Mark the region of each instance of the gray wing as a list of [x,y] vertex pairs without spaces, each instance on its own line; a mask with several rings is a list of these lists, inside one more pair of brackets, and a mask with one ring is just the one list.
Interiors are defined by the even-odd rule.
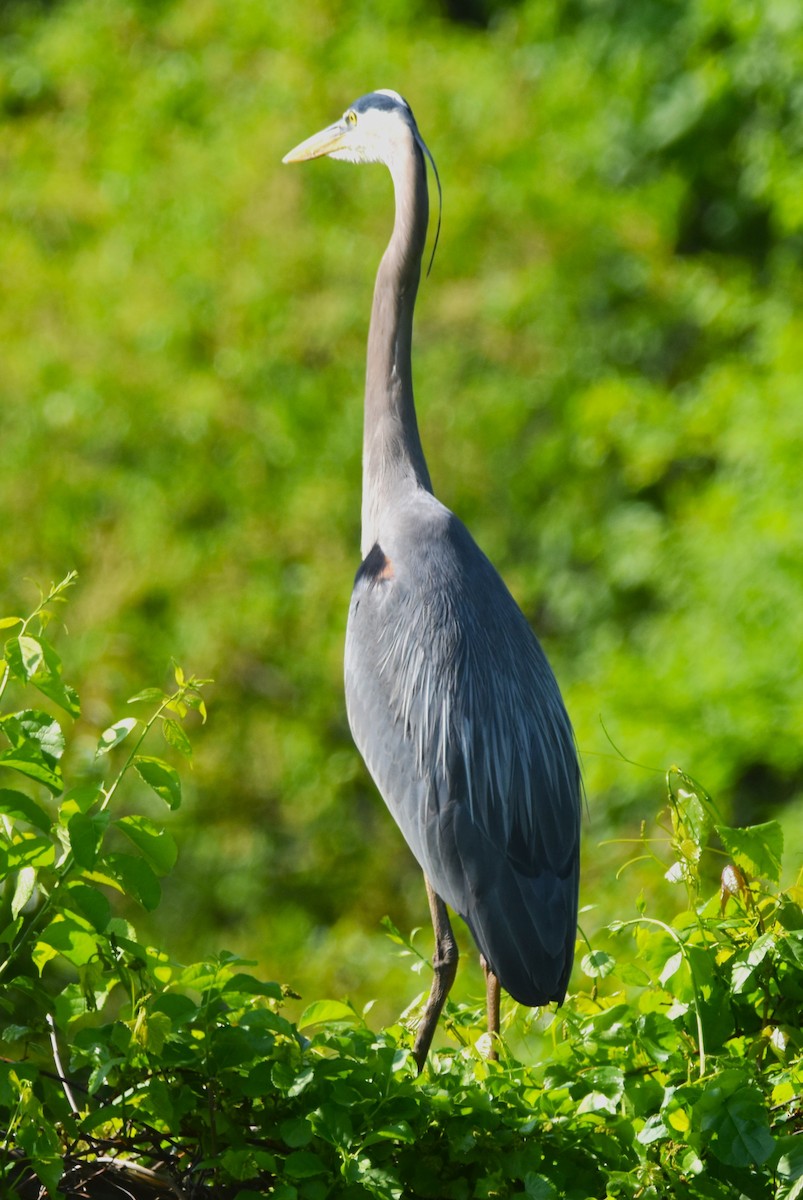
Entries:
[[352,734],[386,803],[436,892],[466,920],[480,949],[507,991],[521,1002],[534,1005],[563,998],[571,969],[576,931],[579,866],[580,774],[571,726],[546,657],[500,577],[457,518],[439,505],[410,537],[397,530],[388,539],[388,547],[375,546],[358,571],[350,609],[346,648],[346,699]]

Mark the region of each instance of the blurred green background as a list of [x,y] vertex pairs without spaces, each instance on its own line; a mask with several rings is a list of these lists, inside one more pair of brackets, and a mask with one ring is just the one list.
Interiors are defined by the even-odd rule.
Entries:
[[[185,957],[224,947],[255,956],[266,974],[315,996],[381,997],[393,1016],[417,990],[378,924],[387,912],[403,930],[427,921],[421,877],[359,762],[346,725],[340,670],[346,611],[358,554],[363,361],[373,276],[393,220],[387,172],[328,162],[284,168],[280,156],[372,88],[393,87],[408,97],[439,167],[444,193],[442,236],[433,272],[420,291],[414,359],[420,424],[437,495],[462,516],[502,572],[546,645],[576,727],[588,792],[582,903],[598,905],[588,927],[633,908],[634,881],[613,874],[628,852],[608,839],[633,836],[662,802],[662,770],[675,761],[707,785],[735,822],[784,814],[788,876],[800,867],[803,818],[803,382],[803,9],[796,0],[478,0],[269,3],[265,0],[6,0],[0,12],[0,562],[4,611],[28,610],[36,582],[81,573],[58,647],[85,701],[77,752],[91,756],[97,729],[122,715],[129,694],[167,680],[170,658],[214,682],[184,807],[171,819],[182,853],[157,919],[166,944]],[[462,987],[480,992],[479,968],[465,965]]]

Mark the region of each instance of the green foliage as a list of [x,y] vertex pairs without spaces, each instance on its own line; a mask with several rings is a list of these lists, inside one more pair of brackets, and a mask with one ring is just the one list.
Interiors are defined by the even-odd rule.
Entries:
[[[785,803],[789,870],[801,859],[803,501],[800,472],[803,279],[801,268],[803,8],[792,0],[530,0],[474,5],[484,29],[450,23],[442,5],[306,0],[301,8],[255,0],[69,0],[0,5],[0,403],[0,584],[12,612],[21,607],[18,579],[55,577],[75,563],[84,581],[72,615],[74,677],[96,723],[111,728],[141,679],[158,679],[171,653],[214,676],[216,721],[201,745],[192,802],[172,818],[183,847],[162,919],[186,957],[205,928],[306,992],[368,998],[387,963],[377,925],[387,911],[405,929],[427,917],[419,876],[348,739],[342,696],[342,633],[358,552],[362,368],[373,275],[392,221],[386,174],[325,161],[290,171],[280,156],[370,86],[396,86],[410,99],[445,185],[438,258],[419,296],[414,363],[421,430],[437,494],[464,518],[509,582],[553,659],[583,751],[594,844],[633,829],[650,802],[652,779],[613,756],[603,729],[637,763],[685,762],[710,784],[731,824],[770,820]],[[597,851],[583,862],[585,895],[606,894],[613,861]],[[387,1020],[402,1002],[408,979],[399,971],[382,980]]]
[[[218,1200],[253,1200],[266,1194],[287,1200],[511,1197],[580,1200],[590,1197],[797,1200],[803,1185],[803,1043],[799,1019],[803,996],[803,887],[779,889],[783,837],[775,821],[742,829],[726,827],[704,789],[674,767],[669,773],[663,838],[644,830],[633,860],[647,858],[686,899],[674,916],[654,915],[641,900],[633,917],[602,929],[582,960],[580,982],[558,1014],[505,1008],[499,1063],[483,1058],[482,1011],[450,1001],[444,1019],[451,1045],[434,1053],[419,1079],[410,1053],[416,1008],[379,1032],[350,1003],[314,1000],[294,1025],[282,1012],[289,991],[252,974],[241,957],[223,952],[186,967],[139,937],[117,910],[126,895],[147,910],[159,903],[159,882],[175,865],[176,845],[166,825],[139,811],[149,794],[174,811],[181,795],[180,776],[170,764],[142,749],[161,729],[166,743],[188,757],[183,722],[192,712],[205,717],[200,681],[175,668],[171,695],[150,689],[133,698],[151,716],[119,719],[101,733],[93,759],[75,765],[69,735],[43,709],[13,709],[0,718],[11,755],[3,750],[0,801],[0,883],[2,887],[0,994],[5,1049],[0,1064],[0,1181],[7,1200],[47,1194],[208,1195]],[[26,620],[10,619],[0,695],[50,694],[62,668],[43,630],[70,576]],[[420,966],[415,945],[388,922],[391,939]],[[74,717],[80,710],[76,692],[60,682],[63,705]],[[708,860],[717,861],[722,887],[708,898]]]

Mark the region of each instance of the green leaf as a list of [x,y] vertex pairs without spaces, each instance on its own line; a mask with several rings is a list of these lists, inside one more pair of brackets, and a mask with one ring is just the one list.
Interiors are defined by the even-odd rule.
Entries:
[[160,703],[167,699],[166,695],[158,688],[149,687],[144,689],[128,699],[127,703],[131,704],[140,702],[155,703]]
[[78,811],[69,819],[67,827],[71,849],[77,865],[91,870],[95,865],[110,818],[108,813],[100,813],[89,815]]
[[319,1156],[308,1151],[299,1150],[289,1154],[285,1161],[284,1166],[286,1174],[293,1179],[304,1179],[327,1173],[329,1169]]
[[299,1019],[298,1024],[299,1029],[315,1024],[334,1022],[347,1022],[353,1024],[362,1024],[362,1018],[348,1005],[342,1002],[333,1000],[321,1000],[313,1003],[307,1007]]
[[295,1149],[308,1145],[313,1137],[313,1131],[306,1117],[300,1116],[283,1121],[279,1128],[280,1135],[284,1143],[289,1147]]
[[33,683],[38,690],[74,716],[80,715],[80,707],[75,691],[61,681],[61,660],[52,646],[42,638],[38,639],[25,635],[7,641],[5,648],[5,654],[11,673],[20,681]]
[[52,646],[42,639],[41,644],[45,661],[45,669],[37,673],[32,682],[39,691],[57,704],[74,717],[78,717],[80,713],[80,704],[75,690],[61,680],[61,661]]
[[781,865],[783,853],[783,833],[781,825],[776,820],[744,828],[733,828],[725,826],[717,826],[716,831],[726,851],[737,865],[749,875],[761,877],[776,883],[780,880]]
[[624,1073],[619,1067],[601,1066],[582,1073],[572,1089],[572,1093],[575,1098],[581,1098],[578,1109],[579,1113],[602,1111],[616,1114],[624,1091]]
[[37,745],[46,759],[53,765],[62,757],[65,746],[65,739],[59,723],[49,714],[39,710],[28,709],[0,718],[0,726],[12,745],[16,749],[31,745]]
[[36,887],[37,873],[34,867],[29,866],[21,869],[18,873],[11,904],[12,919],[16,919],[32,898]]
[[755,981],[759,968],[766,958],[775,950],[776,940],[773,934],[762,934],[746,951],[741,952],[731,960],[731,986],[734,994],[738,995],[749,990]]
[[181,786],[180,779],[176,771],[161,759],[147,756],[137,756],[134,760],[134,765],[141,778],[151,787],[153,791],[163,799],[171,810],[177,809],[181,802]]
[[104,730],[100,737],[96,752],[96,757],[107,754],[124,740],[139,724],[137,718],[123,718]]
[[36,744],[30,743],[16,748],[12,748],[0,753],[0,764],[27,777],[43,784],[56,796],[63,790],[63,781],[59,767],[48,760]]
[[50,838],[30,833],[25,833],[15,839],[7,851],[7,870],[12,871],[27,867],[42,868],[50,866],[55,862],[56,845]]
[[96,784],[84,784],[68,789],[65,793],[59,808],[59,819],[62,824],[68,824],[70,819],[77,813],[87,813],[98,801],[103,793],[100,786]]
[[170,872],[175,864],[177,856],[177,847],[174,839],[165,829],[147,818],[140,816],[126,816],[117,821],[117,826],[140,851],[149,864],[157,874],[165,875]]
[[675,1025],[661,1012],[650,1012],[639,1017],[636,1023],[636,1031],[639,1043],[653,1062],[664,1063],[679,1049],[679,1032]]
[[0,811],[9,817],[23,820],[44,832],[49,832],[51,828],[51,820],[43,809],[25,794],[11,789],[0,789]]
[[166,742],[183,755],[189,759],[192,755],[192,745],[180,723],[172,719],[165,718],[162,722],[162,731]]
[[746,1168],[758,1166],[767,1161],[775,1150],[775,1141],[769,1129],[768,1113],[761,1094],[754,1083],[735,1071],[725,1071],[705,1088],[703,1099],[694,1107],[702,1112],[701,1127],[703,1134],[708,1136],[711,1152],[724,1164],[735,1167]]
[[108,856],[107,860],[109,869],[122,887],[125,893],[133,898],[148,911],[152,911],[158,906],[161,896],[161,888],[155,874],[147,862],[142,857],[126,854],[116,853]]
[[589,953],[584,956],[581,963],[581,969],[586,976],[602,978],[608,975],[615,968],[616,960],[609,954],[601,949]]
[[111,918],[111,906],[106,896],[96,888],[82,882],[76,882],[70,884],[67,888],[62,890],[61,896],[63,905],[67,905],[91,923],[94,929],[100,933],[105,931]]
[[28,635],[22,635],[8,640],[5,645],[5,659],[13,676],[23,682],[28,682],[44,663],[44,654],[40,641]]
[[282,988],[278,983],[270,981],[263,981],[245,973],[238,973],[225,981],[220,987],[221,994],[229,995],[234,994],[259,995],[278,1000],[282,999]]
[[55,915],[38,938],[32,954],[33,960],[41,973],[44,966],[53,957],[61,955],[75,966],[81,967],[98,958],[99,953],[97,937],[91,925],[73,912],[60,912]]

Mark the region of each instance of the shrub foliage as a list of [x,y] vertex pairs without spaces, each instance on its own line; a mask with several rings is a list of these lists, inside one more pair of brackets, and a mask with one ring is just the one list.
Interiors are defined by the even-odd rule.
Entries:
[[[66,681],[45,627],[73,578],[67,577],[26,618],[8,617],[0,694],[7,709],[0,718],[0,874],[2,885],[0,989],[4,1050],[0,1071],[1,1180],[4,1197],[207,1195],[238,1200],[344,1197],[534,1197],[749,1197],[794,1200],[803,1194],[802,1041],[799,1016],[803,1002],[803,888],[778,889],[783,833],[775,821],[739,830],[723,824],[706,792],[676,767],[667,774],[667,803],[656,830],[643,829],[634,858],[648,857],[685,898],[675,914],[653,913],[638,899],[631,919],[613,922],[582,950],[574,991],[556,1015],[507,1008],[498,1064],[483,1058],[482,1012],[451,1003],[444,1024],[448,1040],[417,1078],[410,1052],[415,1005],[396,1025],[377,1031],[346,1001],[316,1000],[294,1024],[282,1012],[288,989],[250,974],[249,964],[226,952],[184,967],[163,949],[140,942],[119,900],[153,911],[178,848],[150,801],[173,811],[181,802],[181,777],[168,758],[190,758],[185,717],[205,713],[201,680],[174,669],[174,691],[147,690],[132,699],[133,711],[100,733],[93,756],[87,756],[78,696]],[[392,938],[421,965],[413,944],[391,927]],[[67,735],[54,709],[75,722]],[[160,730],[167,757],[153,752]]]

